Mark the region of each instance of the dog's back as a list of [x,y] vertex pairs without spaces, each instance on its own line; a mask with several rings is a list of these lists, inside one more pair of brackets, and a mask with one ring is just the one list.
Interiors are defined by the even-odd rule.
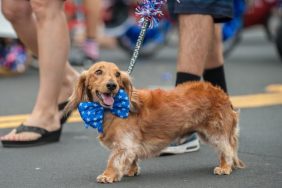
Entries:
[[223,130],[225,123],[230,124],[238,118],[233,112],[232,105],[227,95],[220,89],[211,85],[212,84],[201,82],[192,82],[190,83],[183,84],[172,90],[167,91],[159,89],[153,90],[142,90],[138,91],[139,103],[141,105],[139,115],[144,122],[143,128],[153,134],[157,132],[170,132],[173,134],[184,135],[194,131],[201,131],[201,127],[205,129],[211,126],[222,126]]

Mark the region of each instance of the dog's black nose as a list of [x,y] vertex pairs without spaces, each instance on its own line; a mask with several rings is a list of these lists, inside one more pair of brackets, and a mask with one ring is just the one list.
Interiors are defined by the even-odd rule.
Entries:
[[106,84],[107,88],[111,91],[115,90],[117,86],[115,83],[110,81],[111,82],[109,82]]

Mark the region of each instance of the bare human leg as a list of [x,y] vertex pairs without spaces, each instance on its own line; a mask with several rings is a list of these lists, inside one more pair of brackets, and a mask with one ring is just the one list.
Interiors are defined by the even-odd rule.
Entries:
[[177,66],[177,72],[184,72],[191,73],[195,75],[202,76],[204,68],[207,61],[208,56],[210,49],[211,51],[212,40],[214,33],[213,21],[212,17],[208,15],[188,14],[180,14],[179,17],[179,46]]
[[210,69],[218,67],[223,65],[224,64],[223,49],[221,32],[221,28],[220,24],[214,24],[214,33],[212,49],[210,50],[211,54],[210,52],[208,56],[208,61],[206,62],[205,69]]
[[[6,16],[12,23],[19,36],[34,53],[38,55],[39,59],[40,86],[36,102],[33,110],[29,118],[23,123],[26,125],[36,126],[44,128],[49,131],[57,130],[60,126],[59,122],[60,116],[58,110],[58,102],[65,100],[69,96],[72,91],[72,83],[77,77],[77,73],[66,63],[69,43],[69,40],[65,17],[63,10],[63,1],[59,0],[51,0],[47,1],[39,0],[23,1],[3,0],[3,11]],[[25,133],[15,134],[15,129],[11,133],[1,138],[1,140],[10,140],[25,141],[37,139],[41,135],[34,133]],[[36,23],[32,13],[33,12],[36,18]],[[20,19],[16,19],[17,16]]]
[[99,0],[84,0],[83,2],[85,10],[85,14],[86,18],[85,20],[86,24],[86,39],[83,45],[83,50],[86,56],[87,57],[95,61],[99,58],[99,43],[98,45],[99,37],[99,27],[101,24],[101,1]]
[[88,38],[98,39],[98,31],[101,20],[101,1],[99,0],[84,0],[84,4],[86,16],[86,33]]
[[209,82],[221,88],[227,93],[227,86],[225,77],[224,66],[223,47],[222,41],[221,30],[220,24],[214,24],[214,28],[215,30],[213,40],[212,49],[211,49],[209,54],[208,55],[208,59],[205,66],[205,70],[203,76],[204,80]]

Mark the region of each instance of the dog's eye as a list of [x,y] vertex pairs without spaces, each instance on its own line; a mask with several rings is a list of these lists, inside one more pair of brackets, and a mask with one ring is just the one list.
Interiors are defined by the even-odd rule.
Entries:
[[96,75],[100,75],[104,72],[102,70],[98,70],[96,71],[95,72]]
[[116,72],[115,75],[116,77],[120,77],[120,72]]

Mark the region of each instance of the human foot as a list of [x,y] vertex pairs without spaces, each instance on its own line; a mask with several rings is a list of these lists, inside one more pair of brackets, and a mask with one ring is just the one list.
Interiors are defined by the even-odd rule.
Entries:
[[[53,108],[48,107],[49,109],[44,108],[40,108],[34,109],[32,113],[29,117],[23,124],[26,126],[42,128],[49,132],[52,132],[57,131],[61,128],[61,124],[65,122],[68,117],[69,116],[63,116],[63,105],[59,105],[59,110],[57,106]],[[71,94],[73,90],[73,84],[79,76],[77,72],[72,68],[68,65],[67,64],[66,71],[66,75],[63,81],[58,101],[59,100],[60,104],[64,101],[66,101]],[[38,140],[42,135],[35,132],[19,132],[15,129],[14,128],[11,132],[4,136],[0,137],[1,142],[2,141],[29,141]]]
[[[66,102],[61,103],[58,105],[58,109],[60,114],[60,127],[53,131],[49,131],[44,128],[46,127],[38,127],[30,125],[26,125],[22,124],[18,127],[14,129],[8,134],[2,137],[0,137],[0,139],[2,142],[3,146],[12,147],[17,147],[18,144],[20,147],[34,145],[38,145],[43,143],[50,142],[59,141],[62,126],[67,120],[71,114],[71,113],[67,114],[63,117],[61,116],[61,112],[67,104],[68,101],[64,101]],[[26,122],[31,121],[30,123],[32,122],[32,118],[30,117]],[[6,141],[14,141],[12,142],[8,142]],[[49,128],[51,129],[51,125]]]
[[86,57],[89,58],[95,62],[96,61],[99,59],[99,46],[97,42],[95,40],[91,39],[87,39],[84,43],[82,49]]
[[[42,112],[38,111],[32,113],[29,117],[23,124],[27,127],[35,127],[45,129],[46,131],[51,132],[59,130],[61,126],[60,123],[60,114],[58,110],[56,112],[56,110],[51,113],[45,112],[47,111]],[[17,131],[17,129],[13,129],[11,132],[6,135],[1,137],[0,140],[3,141],[30,141],[39,139],[39,138],[43,135],[33,131],[27,132],[29,131]]]
[[26,132],[31,133],[35,133],[40,135],[41,137],[35,140],[16,141],[14,140],[1,140],[3,147],[9,148],[7,147],[14,148],[25,147],[36,146],[50,143],[57,142],[59,141],[61,133],[61,128],[58,130],[50,132],[45,129],[37,127],[27,126],[23,124],[21,125],[15,129],[16,133],[15,134],[25,133]]

